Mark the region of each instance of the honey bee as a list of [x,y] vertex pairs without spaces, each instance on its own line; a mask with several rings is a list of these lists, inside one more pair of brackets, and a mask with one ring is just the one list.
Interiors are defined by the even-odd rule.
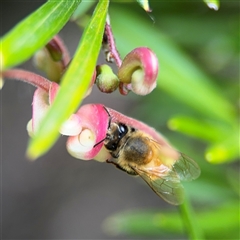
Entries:
[[177,159],[166,159],[166,155],[163,155],[162,146],[149,135],[144,132],[133,127],[120,122],[111,122],[111,116],[106,137],[103,142],[105,147],[109,152],[112,158],[111,160],[107,160],[108,163],[112,163],[118,168],[126,172],[131,175],[140,176],[152,189],[155,193],[169,203],[175,205],[183,204],[184,199],[184,190],[181,181],[189,181],[197,178],[200,174],[200,169],[197,163],[183,153],[177,152]]

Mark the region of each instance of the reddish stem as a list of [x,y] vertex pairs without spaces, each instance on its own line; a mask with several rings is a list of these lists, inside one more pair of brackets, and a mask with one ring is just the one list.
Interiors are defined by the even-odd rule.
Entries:
[[107,37],[107,41],[109,45],[109,48],[111,55],[115,61],[116,64],[119,69],[120,65],[121,67],[122,61],[118,52],[116,46],[112,31],[111,27],[109,23],[106,23],[105,28],[105,33]]
[[39,75],[32,72],[27,71],[19,69],[12,69],[2,72],[2,76],[5,78],[14,79],[26,82],[44,90],[48,93],[51,85],[51,81]]

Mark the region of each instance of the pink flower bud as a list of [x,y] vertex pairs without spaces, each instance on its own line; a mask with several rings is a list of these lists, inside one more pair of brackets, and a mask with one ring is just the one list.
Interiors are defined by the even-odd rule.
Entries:
[[119,67],[118,76],[121,83],[127,84],[131,84],[131,90],[135,93],[141,95],[145,95],[151,92],[156,86],[156,81],[158,73],[158,61],[156,56],[149,48],[141,47],[135,49],[128,54],[124,59],[120,68]]
[[[103,145],[103,141],[106,136],[108,126],[109,118],[108,114],[101,104],[89,104],[81,107],[76,114],[78,115],[81,120],[83,130],[76,136],[69,137],[67,143],[67,149],[71,155],[75,157],[80,159],[89,160],[95,158],[99,153]],[[107,161],[106,160],[111,157],[107,151],[100,153],[101,157],[97,160],[103,161]]]
[[32,107],[32,113],[33,111],[32,118],[32,133],[36,132],[40,125],[40,123],[43,118],[46,114],[49,108],[49,96],[47,92],[40,88],[37,88],[34,93]]
[[80,117],[76,114],[72,114],[68,119],[68,120],[63,123],[59,131],[62,134],[68,136],[75,136],[79,134],[82,130],[82,122]]
[[51,58],[55,61],[61,61],[63,57],[64,52],[63,54],[61,47],[60,48],[59,44],[60,40],[62,44],[62,42],[59,37],[55,36],[54,38],[50,40],[51,41],[47,43],[46,48],[51,56]]
[[56,95],[59,88],[59,86],[57,83],[51,82],[49,85],[49,92],[41,88],[37,88],[34,93],[32,107],[32,118],[31,125],[33,126],[30,126],[30,123],[28,123],[27,128],[28,132],[30,136],[34,135],[34,132],[36,132],[43,118],[46,114]]

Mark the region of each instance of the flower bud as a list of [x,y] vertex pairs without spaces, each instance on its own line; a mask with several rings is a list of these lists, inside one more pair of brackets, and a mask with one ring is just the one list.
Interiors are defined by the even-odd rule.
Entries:
[[89,129],[84,129],[79,135],[75,136],[69,137],[67,143],[67,149],[68,151],[73,157],[85,160],[88,160],[87,153],[92,150],[94,146],[96,139],[96,135]]
[[36,132],[40,125],[40,123],[46,114],[51,105],[54,100],[59,88],[59,86],[57,83],[51,82],[50,85],[49,90],[47,93],[45,90],[41,88],[37,88],[34,93],[32,105],[32,121],[31,119],[27,126],[27,129],[29,136],[33,136],[34,134],[34,132]]
[[63,73],[70,61],[70,59],[68,51],[60,37],[56,35],[48,42],[44,48],[40,50],[35,54],[33,59],[34,63],[35,66],[42,71],[46,73],[47,77],[52,81],[59,83],[61,77]]
[[110,93],[114,91],[118,88],[119,84],[119,81],[117,76],[113,73],[111,68],[107,65],[106,64],[104,65],[97,66],[97,73],[96,84],[101,92],[108,93]]
[[[81,107],[76,114],[78,115],[81,120],[82,129],[83,129],[79,135],[69,137],[67,143],[67,149],[71,155],[77,158],[85,160],[96,159],[94,158],[98,156],[97,160],[102,161],[106,161],[110,156],[107,151],[100,152],[102,148],[103,144],[103,140],[105,139],[108,127],[109,119],[108,114],[104,108],[102,104],[88,104]],[[100,158],[99,156],[100,153]]]
[[62,134],[68,136],[75,136],[79,134],[82,130],[82,124],[81,120],[77,114],[72,114],[68,119],[68,120],[63,123],[59,131]]
[[57,42],[55,38],[54,38],[49,42],[47,43],[46,47],[53,61],[57,62],[62,60],[63,56],[63,54],[60,47]]
[[35,67],[44,72],[49,80],[56,82],[59,82],[62,75],[63,69],[62,63],[60,61],[58,62],[54,61],[46,48],[43,48],[36,52],[33,58],[33,62]]
[[32,129],[29,128],[29,127],[26,129],[33,131],[28,133],[30,136],[34,134],[38,129],[40,125],[40,123],[46,114],[50,106],[49,101],[49,97],[48,93],[44,90],[40,88],[37,88],[34,93],[32,107]]
[[131,90],[135,93],[141,95],[145,95],[149,93],[156,87],[156,83],[158,72],[158,61],[156,55],[149,49],[144,47],[140,47],[135,49],[128,54],[124,59],[120,68],[119,67],[118,76],[121,83],[127,84],[131,84]]

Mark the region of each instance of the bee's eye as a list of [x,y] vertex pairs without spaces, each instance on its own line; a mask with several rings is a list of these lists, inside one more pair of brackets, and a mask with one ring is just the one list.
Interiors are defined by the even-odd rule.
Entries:
[[123,124],[119,124],[119,137],[121,137],[125,135],[128,131],[128,130],[127,126]]

